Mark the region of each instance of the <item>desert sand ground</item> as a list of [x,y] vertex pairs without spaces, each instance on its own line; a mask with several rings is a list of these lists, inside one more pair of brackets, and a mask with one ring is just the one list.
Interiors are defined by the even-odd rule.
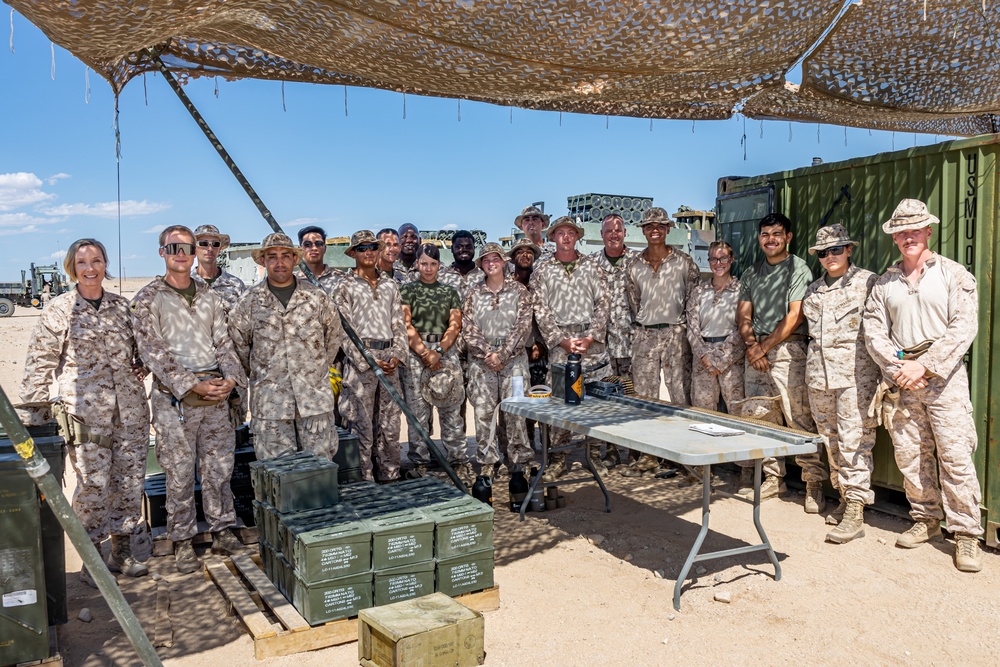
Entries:
[[[606,513],[596,484],[566,487],[567,508],[531,515],[521,524],[506,508],[506,487],[495,489],[496,583],[500,586],[501,608],[485,615],[487,665],[896,665],[997,665],[1000,657],[1000,557],[988,549],[981,574],[961,574],[952,566],[952,540],[908,551],[894,548],[895,536],[910,526],[906,520],[876,510],[867,512],[867,536],[844,546],[826,543],[823,517],[803,513],[801,494],[764,503],[761,518],[782,564],[783,579],[775,582],[771,565],[763,554],[704,562],[704,572],[687,584],[679,613],[671,605],[672,586],[700,525],[700,487],[684,488],[675,480],[628,479],[612,472],[606,479],[612,495],[612,513]],[[173,646],[159,649],[165,665],[199,667],[257,665],[250,638],[234,617],[227,616],[223,598],[201,573],[178,576],[170,558],[151,558],[147,564],[169,582]],[[60,648],[69,667],[139,664],[100,594],[79,582],[80,559],[67,542],[69,622],[58,630]],[[15,398],[29,336],[39,311],[19,308],[12,318],[0,320],[0,386]],[[723,497],[713,502],[707,549],[729,548],[757,541],[748,505]],[[157,583],[146,577],[119,580],[125,595],[147,632],[153,633]],[[357,665],[357,643],[265,661],[266,665]],[[146,280],[127,280],[122,292],[134,293]],[[85,624],[76,617],[84,606],[93,612],[93,621]],[[732,487],[736,474],[723,469],[719,474]],[[713,600],[719,591],[731,594],[730,604]],[[74,486],[72,471],[66,477],[68,495]]]

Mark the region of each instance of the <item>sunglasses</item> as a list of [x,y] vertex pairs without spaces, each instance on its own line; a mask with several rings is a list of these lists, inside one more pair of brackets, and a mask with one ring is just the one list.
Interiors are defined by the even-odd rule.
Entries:
[[322,248],[326,245],[325,241],[317,241],[315,242],[309,241],[302,242],[302,247],[306,249],[315,248]]
[[183,254],[190,256],[194,254],[195,247],[194,244],[188,243],[169,243],[160,247],[166,255],[172,255]]
[[355,252],[360,252],[362,253],[372,251],[377,251],[380,246],[376,243],[370,243],[366,244],[362,244],[355,247]]
[[197,244],[200,247],[206,248],[209,247],[216,248],[220,248],[222,244],[218,241],[199,240]]
[[835,246],[825,249],[819,250],[818,249],[816,253],[819,259],[825,259],[829,255],[839,256],[843,254],[845,250],[845,246],[841,245],[839,246]]

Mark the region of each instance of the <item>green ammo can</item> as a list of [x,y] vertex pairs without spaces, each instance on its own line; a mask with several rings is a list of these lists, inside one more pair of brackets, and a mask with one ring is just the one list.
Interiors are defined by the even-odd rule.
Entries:
[[491,548],[487,550],[464,555],[448,559],[438,559],[437,564],[436,581],[438,591],[452,597],[494,586],[494,550]]
[[372,562],[372,529],[368,522],[363,520],[355,520],[298,533],[292,533],[292,547],[288,554],[298,576],[301,581],[308,584],[345,576],[355,575],[370,571]]
[[291,592],[292,603],[302,616],[312,625],[316,625],[357,615],[359,611],[372,606],[372,572],[364,573],[313,584],[307,584],[297,577],[293,575],[293,588]]
[[424,596],[435,592],[435,574],[436,564],[434,560],[374,572],[374,605],[378,606]]
[[435,536],[435,554],[437,559],[446,559],[493,548],[493,526],[494,512],[493,508],[467,495],[468,500],[460,499],[422,509],[425,514],[433,517],[436,523]]
[[434,556],[434,534],[435,522],[419,510],[411,509],[368,518],[373,534],[372,549],[372,558],[373,566],[376,571],[431,560]]
[[337,464],[326,461],[315,461],[288,468],[270,471],[270,493],[272,506],[280,513],[320,508],[335,505],[340,502]]

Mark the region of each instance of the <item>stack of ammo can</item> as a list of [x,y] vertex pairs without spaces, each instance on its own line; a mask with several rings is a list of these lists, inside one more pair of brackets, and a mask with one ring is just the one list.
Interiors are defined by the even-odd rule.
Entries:
[[447,483],[431,478],[403,481],[383,486],[370,483],[351,484],[339,489],[339,503],[304,490],[293,492],[296,509],[284,503],[288,496],[277,492],[300,483],[291,481],[298,468],[313,469],[317,462],[300,455],[255,463],[253,477],[256,499],[254,503],[262,562],[265,573],[310,624],[315,625],[356,615],[363,609],[422,596],[437,591],[453,596],[493,586],[493,509]]

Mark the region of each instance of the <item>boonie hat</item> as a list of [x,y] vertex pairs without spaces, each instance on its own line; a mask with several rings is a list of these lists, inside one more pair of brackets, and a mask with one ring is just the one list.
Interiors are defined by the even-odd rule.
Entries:
[[859,242],[850,239],[849,234],[844,226],[840,224],[834,224],[820,228],[817,232],[815,244],[808,249],[809,255],[814,255],[817,250],[821,250],[832,247],[849,245],[858,246]]
[[482,260],[486,255],[494,253],[499,254],[501,260],[507,261],[509,258],[500,244],[495,242],[487,242],[481,249],[478,257],[475,262],[477,267],[481,269],[482,267]]
[[372,231],[368,230],[361,230],[352,234],[349,247],[345,251],[345,255],[353,257],[355,248],[360,245],[364,245],[374,243],[378,245],[378,250],[381,251],[384,246],[384,242],[376,237]]
[[890,234],[902,231],[920,229],[932,224],[936,224],[940,222],[938,218],[930,213],[925,203],[916,199],[903,199],[893,213],[891,218],[882,225],[883,232]]
[[543,220],[543,224],[547,225],[549,224],[550,216],[544,213],[538,208],[532,205],[529,205],[522,210],[521,214],[514,219],[514,225],[521,229],[521,223],[524,216],[531,215],[539,215]]
[[666,225],[674,226],[675,222],[663,208],[659,207],[653,207],[644,212],[642,220],[638,223],[640,227],[647,225],[647,224],[658,223]]
[[525,238],[517,240],[512,246],[507,255],[512,261],[518,250],[527,249],[533,254],[536,261],[541,254],[541,249],[531,239]]
[[221,243],[220,250],[226,249],[230,244],[231,239],[229,235],[220,233],[219,229],[214,225],[201,225],[194,230],[194,234],[196,241],[205,236],[213,236],[218,237]]
[[781,402],[781,396],[768,397],[764,396],[753,396],[740,401],[734,401],[730,409],[732,414],[737,414],[743,417],[756,419],[780,425],[784,424]]
[[263,266],[263,256],[266,250],[274,248],[287,248],[294,252],[296,264],[301,258],[301,251],[298,247],[294,245],[289,237],[282,233],[272,233],[265,237],[261,244],[260,248],[251,251],[252,257],[256,263]]
[[565,226],[571,226],[581,238],[584,233],[584,228],[580,225],[572,218],[568,216],[561,216],[554,221],[549,227],[544,230],[544,233],[549,241],[553,240],[554,231],[560,227]]
[[440,409],[447,409],[460,405],[465,398],[464,382],[460,365],[456,361],[442,359],[442,367],[435,372],[424,366],[421,375],[421,395],[425,402]]

